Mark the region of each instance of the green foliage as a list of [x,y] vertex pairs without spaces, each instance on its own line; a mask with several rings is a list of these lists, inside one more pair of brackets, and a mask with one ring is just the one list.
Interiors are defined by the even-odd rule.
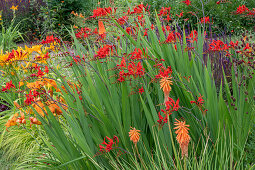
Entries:
[[[234,14],[238,6],[244,5],[251,10],[255,7],[255,1],[251,0],[243,0],[227,1],[224,3],[216,4],[217,0],[207,0],[209,1],[201,0],[191,0],[191,4],[192,5],[188,6],[184,3],[180,3],[184,0],[171,1],[167,0],[145,0],[144,3],[151,5],[151,11],[158,10],[162,7],[171,7],[172,17],[176,17],[176,14],[180,14],[183,10],[183,18],[190,18],[186,23],[190,23],[193,28],[199,20],[205,16],[209,16],[211,21],[212,17],[213,19],[212,31],[217,34],[230,33],[230,32],[236,34],[241,32],[244,30],[253,30],[255,21],[254,17],[248,17]],[[181,25],[185,22],[183,20],[179,20],[179,25]],[[194,15],[190,14],[191,11],[196,14]]]
[[0,20],[1,31],[0,34],[0,55],[1,53],[2,52],[9,51],[16,47],[16,45],[15,41],[19,39],[23,39],[22,35],[19,31],[19,29],[21,22],[15,25],[15,16],[12,20],[10,25],[6,28]]
[[[74,32],[70,32],[74,40],[76,55],[82,56],[86,55],[91,62],[86,61],[81,64],[73,64],[73,74],[81,85],[82,94],[73,93],[66,80],[59,72],[55,72],[61,83],[67,91],[62,90],[63,96],[66,100],[67,110],[62,109],[63,113],[63,120],[55,118],[50,112],[46,119],[40,118],[49,140],[42,137],[45,144],[51,152],[59,167],[76,168],[86,167],[91,168],[108,168],[112,167],[119,168],[142,168],[146,165],[148,169],[155,165],[150,164],[154,158],[149,157],[151,153],[155,155],[156,167],[173,168],[182,169],[186,164],[181,163],[180,153],[176,152],[178,144],[170,138],[171,128],[164,126],[161,130],[156,126],[158,118],[157,113],[164,106],[157,106],[164,101],[163,93],[160,89],[158,83],[149,83],[153,77],[157,74],[150,61],[144,60],[143,65],[150,76],[144,76],[140,82],[136,81],[117,83],[108,77],[119,74],[117,70],[112,70],[120,60],[108,62],[102,62],[91,60],[98,48],[87,42],[85,46],[75,38]],[[205,67],[201,57],[203,53],[203,30],[198,29],[198,41],[194,44],[198,53],[191,53],[190,59],[187,51],[183,51],[186,45],[186,36],[183,37],[183,47],[178,42],[176,51],[173,44],[159,44],[156,31],[148,30],[148,39],[139,31],[137,39],[133,39],[123,28],[113,21],[119,27],[114,29],[118,35],[123,34],[127,37],[121,37],[116,49],[119,57],[124,53],[129,54],[136,48],[147,49],[148,55],[165,60],[165,66],[172,66],[174,83],[170,96],[175,100],[180,97],[181,110],[171,115],[169,126],[173,127],[174,118],[183,117],[190,126],[190,135],[197,152],[191,151],[190,165],[190,169],[202,168],[206,166],[218,169],[232,168],[232,163],[239,167],[243,167],[242,158],[245,144],[254,119],[254,108],[247,105],[254,106],[254,101],[244,102],[246,90],[250,95],[254,89],[254,78],[246,81],[247,86],[237,86],[235,80],[240,81],[241,76],[235,77],[234,72],[231,85],[225,80],[225,85],[221,86],[218,94],[212,74],[210,59]],[[120,141],[119,147],[115,148],[112,152],[96,156],[99,150],[98,146],[106,135],[111,138],[115,135],[118,136]],[[127,136],[131,125],[142,131],[141,140],[137,146],[141,158],[135,157],[136,151]],[[192,108],[190,101],[196,100],[199,93],[203,95],[207,112],[205,116],[198,108],[188,110],[184,108]],[[165,36],[162,30],[160,20],[156,18],[160,42],[164,42]],[[130,95],[134,87],[144,87],[145,94],[141,95]],[[236,105],[237,109],[230,107],[232,101],[231,96],[237,99]],[[189,83],[184,80],[183,76],[191,76]],[[151,25],[149,18],[146,15],[146,25]],[[237,68],[238,76],[245,71]],[[67,55],[67,60],[71,63],[72,57]],[[227,97],[223,97],[223,87],[225,92]],[[116,156],[121,150],[122,156]],[[173,153],[176,159],[172,158]],[[224,128],[224,132],[219,126]],[[243,114],[247,112],[251,114]]]

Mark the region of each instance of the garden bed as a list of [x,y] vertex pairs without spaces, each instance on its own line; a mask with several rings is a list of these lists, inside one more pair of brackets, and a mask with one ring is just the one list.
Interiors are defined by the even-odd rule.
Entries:
[[[11,49],[0,54],[1,88],[0,98],[9,104],[9,110],[5,111],[0,121],[2,131],[0,144],[1,158],[0,166],[21,169],[33,168],[76,169],[202,169],[254,169],[252,147],[254,143],[255,100],[254,96],[255,88],[254,68],[255,45],[252,37],[245,32],[234,40],[224,34],[215,37],[213,29],[214,23],[212,17],[199,15],[196,25],[184,25],[188,20],[181,14],[173,15],[171,7],[163,7],[156,11],[151,11],[150,6],[142,3],[138,3],[128,8],[96,7],[87,18],[74,10],[71,14],[76,24],[65,30],[65,36],[60,36],[61,32],[51,32],[37,43],[29,45],[5,46]],[[230,14],[253,16],[255,10],[241,5]],[[194,4],[187,0],[182,3],[187,8]]]

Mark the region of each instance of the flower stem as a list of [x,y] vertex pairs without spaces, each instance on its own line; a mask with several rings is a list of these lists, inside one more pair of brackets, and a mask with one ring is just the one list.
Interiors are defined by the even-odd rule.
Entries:
[[170,136],[171,140],[174,153],[176,161],[177,161],[177,168],[181,166],[180,165],[178,157],[175,146],[172,133],[171,127],[169,119],[169,114],[167,114],[168,123],[169,133],[170,131]]

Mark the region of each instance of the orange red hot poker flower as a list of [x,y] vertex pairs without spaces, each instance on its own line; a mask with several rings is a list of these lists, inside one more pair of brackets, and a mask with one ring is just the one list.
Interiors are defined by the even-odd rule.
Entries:
[[176,139],[180,146],[182,153],[182,159],[185,155],[185,157],[188,157],[188,145],[190,141],[190,137],[188,133],[190,132],[188,132],[189,128],[188,130],[189,125],[187,125],[186,126],[185,121],[180,121],[176,119],[175,120],[177,121],[173,124],[177,127],[173,128],[176,129],[175,133],[177,134]]
[[130,140],[135,144],[137,144],[138,140],[139,142],[140,137],[140,133],[139,132],[141,131],[131,127],[129,134]]

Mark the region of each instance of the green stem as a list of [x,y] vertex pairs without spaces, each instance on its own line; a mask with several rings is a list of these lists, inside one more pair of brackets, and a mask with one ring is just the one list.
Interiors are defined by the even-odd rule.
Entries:
[[175,146],[172,133],[171,127],[169,119],[169,115],[167,114],[168,123],[169,133],[170,131],[170,136],[171,140],[174,153],[176,161],[177,161],[177,170],[180,166],[180,165],[178,157]]
[[144,169],[148,169],[146,168],[145,167],[143,160],[142,160],[138,151],[138,148],[136,143],[135,145],[136,151],[141,162]]

